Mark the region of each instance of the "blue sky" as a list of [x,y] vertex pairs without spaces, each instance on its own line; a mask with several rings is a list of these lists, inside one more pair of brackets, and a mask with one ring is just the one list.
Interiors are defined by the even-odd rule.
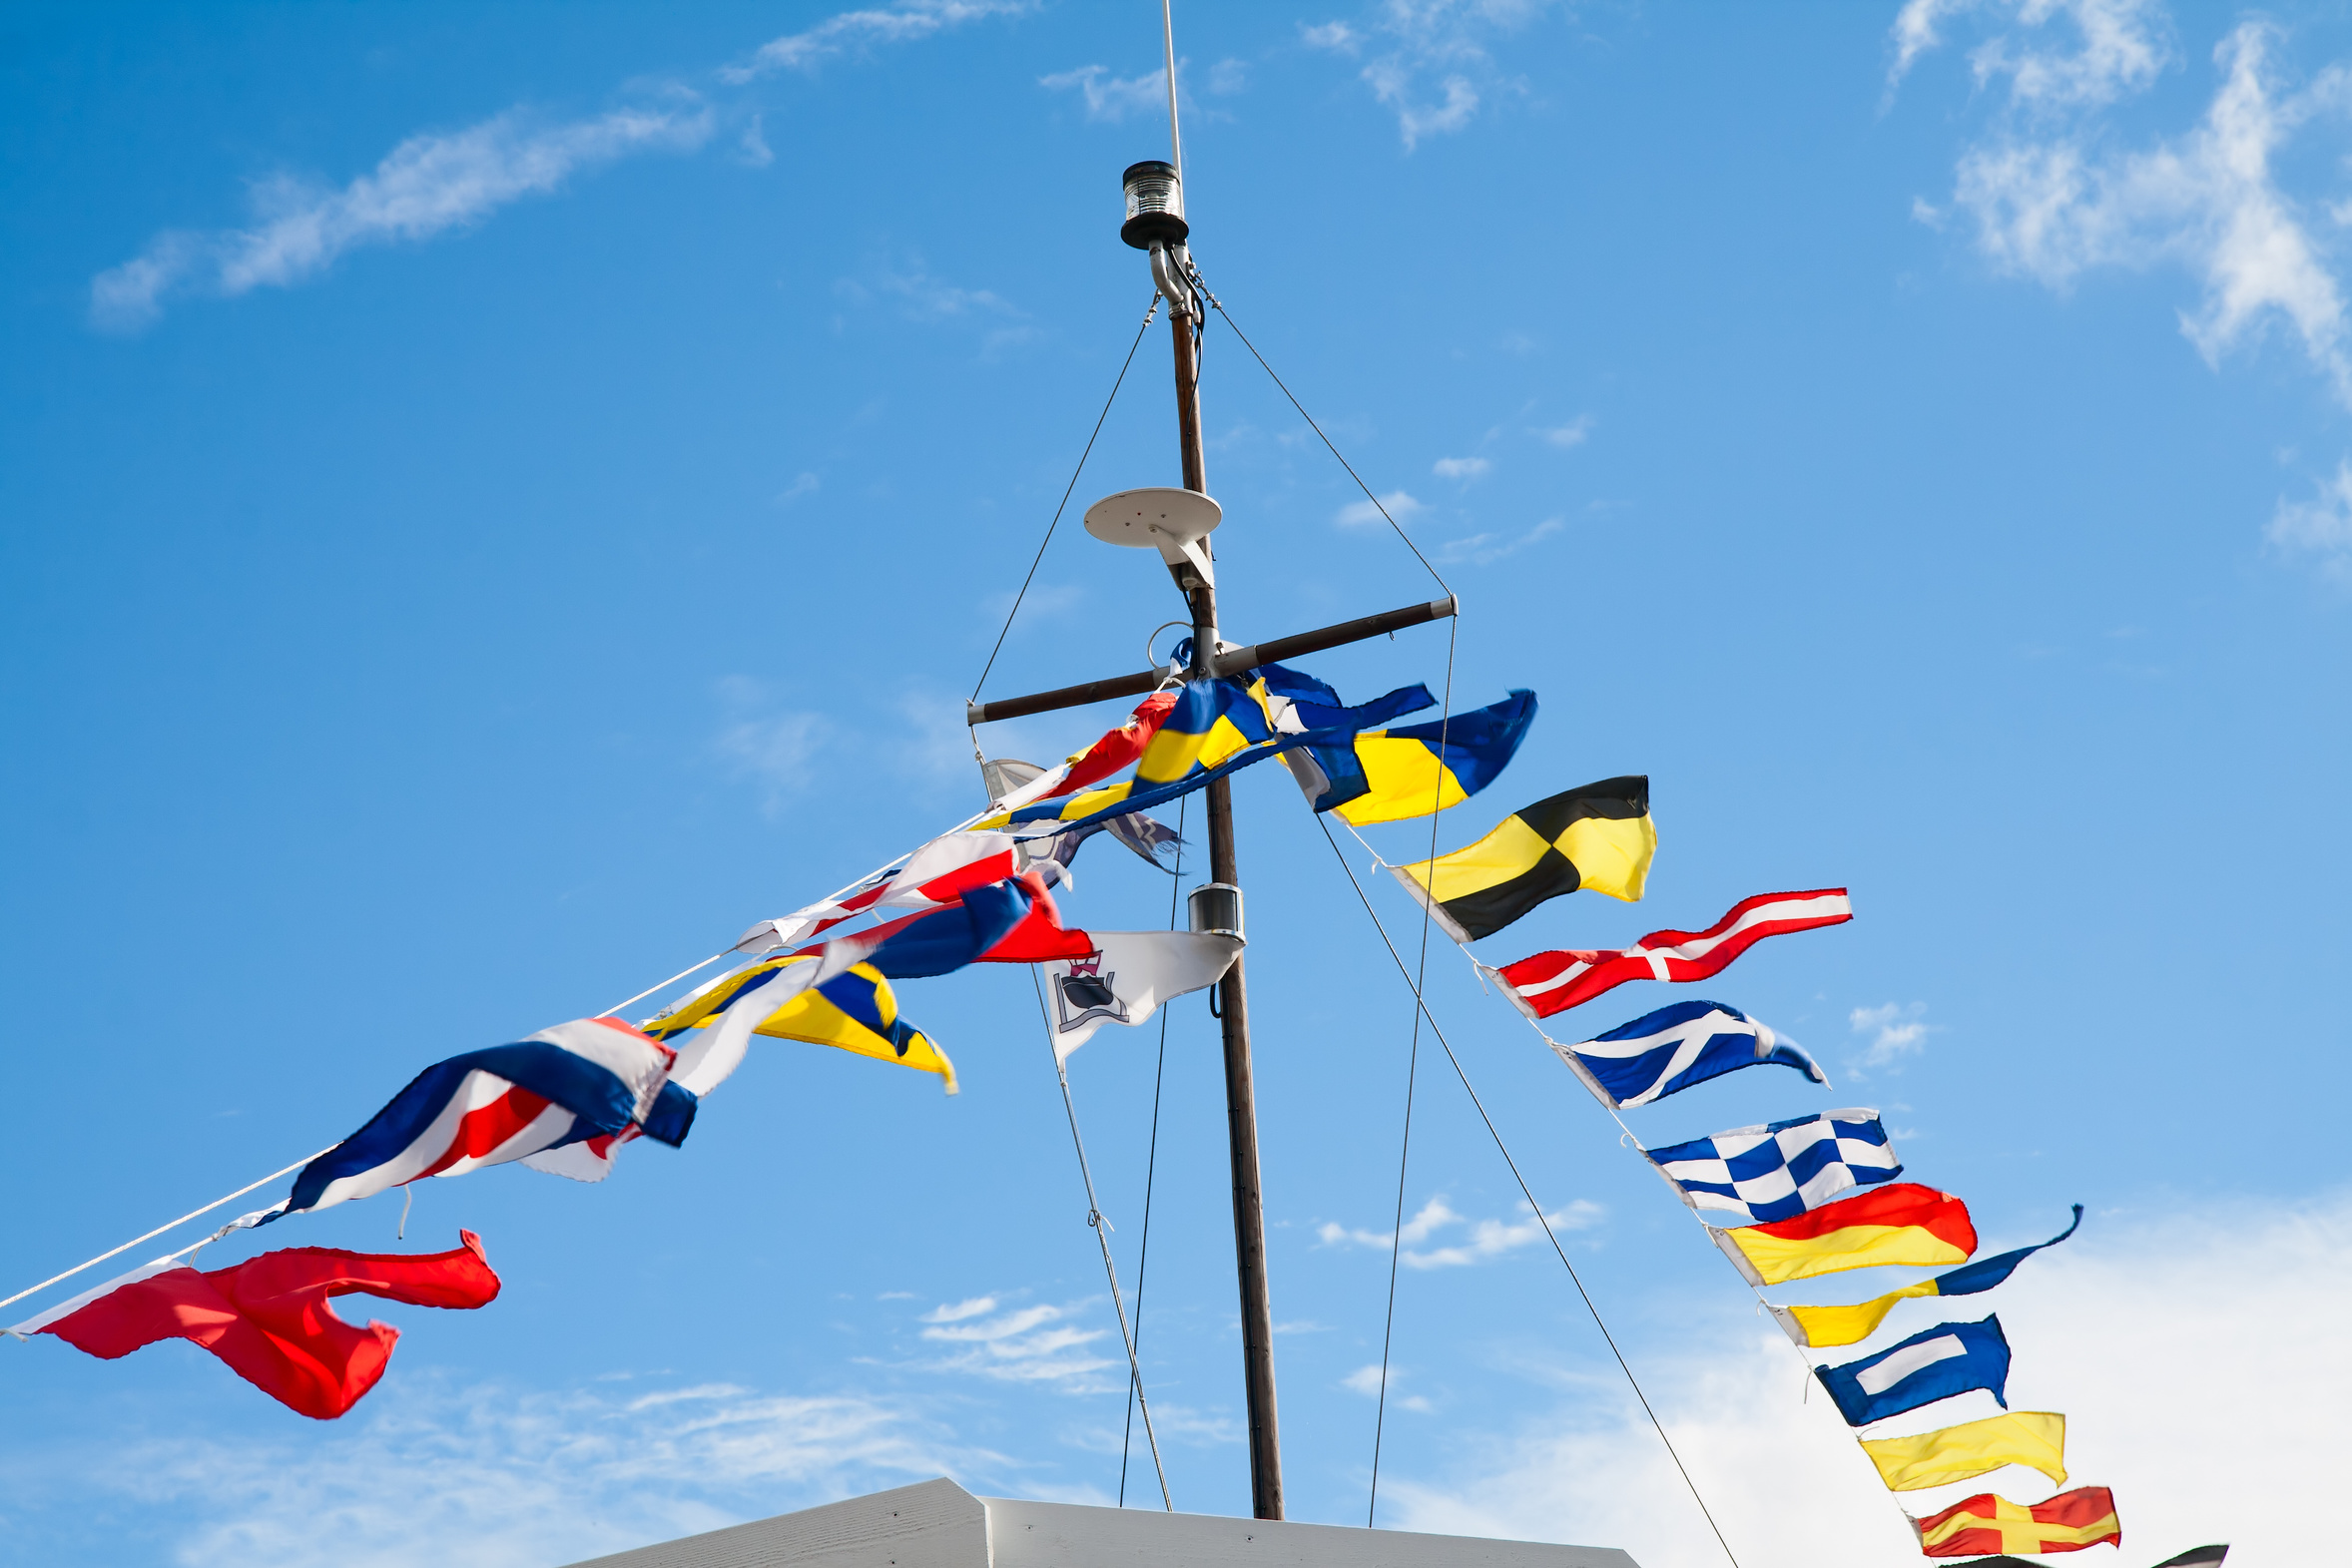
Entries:
[[[1533,687],[1543,712],[1503,781],[1440,822],[1448,848],[1542,793],[1646,771],[1662,841],[1646,901],[1558,900],[1476,949],[1488,962],[1704,924],[1751,892],[1849,885],[1853,924],[1764,945],[1704,989],[1810,1045],[1837,1087],[1747,1072],[1627,1116],[1654,1143],[1845,1104],[1882,1107],[1913,1177],[1967,1197],[1990,1248],[2085,1227],[1989,1302],[2017,1345],[2012,1404],[2067,1412],[2074,1480],[2116,1489],[2131,1563],[2226,1539],[2246,1565],[2314,1560],[2352,1371],[2338,1331],[2352,1210],[2342,1171],[2345,678],[2352,641],[2352,31],[2333,7],[2171,9],[2126,0],[1699,8],[1400,3],[1178,7],[1194,248],[1213,288],[1462,595],[1457,703]],[[25,1106],[4,1149],[6,1294],[340,1137],[427,1062],[603,1008],[962,817],[980,793],[960,711],[1151,293],[1142,261],[1117,243],[1119,170],[1166,150],[1156,6],[899,2],[858,12],[818,5],[13,8],[6,19],[0,418],[5,975],[38,1020],[12,1057]],[[0,1560],[37,1563],[547,1565],[942,1472],[984,1492],[1106,1502],[1118,1493],[1124,1369],[1027,979],[993,968],[903,986],[903,1007],[955,1056],[965,1090],[813,1047],[765,1044],[677,1152],[638,1146],[601,1188],[503,1168],[389,1199],[265,1232],[269,1245],[437,1248],[479,1230],[507,1293],[475,1314],[382,1307],[404,1335],[384,1384],[339,1424],[303,1422],[181,1344],[101,1363],[50,1340],[1,1345]],[[1626,1546],[1648,1568],[1721,1560],[1449,1069],[1422,1057],[1380,1522]],[[1364,1518],[1408,1034],[1407,995],[1287,781],[1239,780],[1286,1463],[1295,1518]],[[1430,997],[1744,1563],[1883,1564],[1913,1550],[1899,1512],[1730,1271],[1531,1032],[1441,950]],[[1203,386],[1228,635],[1249,641],[1428,597],[1432,584],[1219,322]],[[1179,1508],[1247,1511],[1216,1029],[1197,996],[1170,1009],[1143,1351]],[[1057,532],[987,686],[997,696],[1128,669],[1177,604],[1156,564]],[[1124,1276],[1135,1280],[1158,1034],[1107,1030],[1071,1066]],[[1177,479],[1164,329],[1154,328],[1075,497]],[[1163,923],[1169,879],[1098,843],[1064,909],[1101,929]],[[1427,629],[1306,662],[1353,699],[1445,674],[1446,633]],[[1105,709],[983,731],[989,754],[1054,759],[1117,717]],[[1569,1016],[1597,1033],[1670,998],[1637,985]],[[1892,1282],[1853,1276],[1775,1299],[1854,1301]]]

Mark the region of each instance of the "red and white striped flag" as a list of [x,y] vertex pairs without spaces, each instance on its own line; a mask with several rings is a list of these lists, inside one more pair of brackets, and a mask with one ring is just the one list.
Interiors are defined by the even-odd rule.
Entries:
[[1505,995],[1530,1018],[1541,1019],[1581,1004],[1628,980],[1690,981],[1712,977],[1762,937],[1841,923],[1852,919],[1851,903],[1844,888],[1758,895],[1739,902],[1708,930],[1696,933],[1670,929],[1649,933],[1632,946],[1621,950],[1558,950],[1543,952],[1487,972],[1502,983]]

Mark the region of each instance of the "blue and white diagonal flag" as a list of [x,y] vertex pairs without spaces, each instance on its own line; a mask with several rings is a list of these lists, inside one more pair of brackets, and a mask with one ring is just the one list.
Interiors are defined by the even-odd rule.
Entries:
[[1751,1065],[1774,1063],[1795,1068],[1826,1087],[1827,1079],[1806,1051],[1738,1010],[1714,1001],[1675,1002],[1583,1043],[1573,1045],[1551,1044],[1563,1061],[1612,1108],[1645,1105],[1697,1083]]
[[1986,1389],[2006,1408],[2006,1380],[2012,1353],[1996,1314],[1976,1322],[1947,1322],[1915,1334],[1881,1352],[1839,1366],[1817,1365],[1816,1373],[1850,1426],[1863,1426],[1972,1389]]
[[1853,1188],[1891,1180],[1903,1171],[1875,1109],[1860,1108],[1732,1130],[1687,1143],[1643,1151],[1704,1221],[1730,1228],[1794,1218]]

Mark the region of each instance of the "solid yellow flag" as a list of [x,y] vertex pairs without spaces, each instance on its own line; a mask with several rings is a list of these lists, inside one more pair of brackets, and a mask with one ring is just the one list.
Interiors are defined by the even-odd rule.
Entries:
[[1909,1491],[1966,1480],[2012,1463],[2038,1470],[2059,1486],[2067,1479],[2063,1464],[2064,1416],[2057,1412],[2013,1412],[1907,1437],[1859,1440],[1891,1491]]

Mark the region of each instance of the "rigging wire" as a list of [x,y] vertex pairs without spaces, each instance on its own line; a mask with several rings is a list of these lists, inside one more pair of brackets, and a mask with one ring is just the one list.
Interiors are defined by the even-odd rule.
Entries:
[[1438,584],[1451,595],[1452,587],[1420,548],[1413,541],[1379,497],[1370,487],[1244,332],[1221,301],[1208,288],[1196,265],[1192,270],[1192,282],[1213,308],[1224,318],[1240,340],[1360,488],[1368,499]]
[[[1384,1327],[1384,1341],[1371,1478],[1367,1514],[1367,1528],[1374,1527],[1380,1462],[1385,1428],[1385,1402],[1389,1373],[1402,1239],[1402,1213],[1404,1208],[1418,1062],[1421,1008],[1414,1009],[1396,1205],[1392,1233],[1392,1261]],[[1449,646],[1439,753],[1443,758],[1450,730],[1451,702],[1460,615],[1449,619]],[[1420,997],[1425,983],[1432,915],[1427,900],[1424,905],[1415,995]],[[1444,772],[1441,768],[1432,789],[1430,857],[1435,859],[1439,813],[1443,804]]]
[[1122,364],[1038,549],[1010,608],[972,693],[975,702],[997,657],[1061,517],[1118,393],[1135,354],[1159,307],[1161,297],[1156,290]]
[[[1737,1559],[1613,1337],[1525,1180],[1444,1032],[1417,985],[1414,990],[1418,1013],[1426,1018],[1531,1210],[1658,1435],[1728,1560],[1738,1568]],[[1412,985],[1411,975],[1327,823],[1318,815],[1318,824],[1402,976]]]
[[[1169,1009],[1163,1005],[1147,1161],[1147,1169],[1134,1319],[1134,1338],[1138,1361],[1143,1327],[1144,1299],[1156,1169],[1156,1149],[1164,1074]],[[1184,829],[1190,796],[1180,797],[1176,859],[1171,875],[1170,931],[1175,930],[1178,909]],[[1140,1386],[1140,1377],[1130,1386],[1126,1419],[1123,1429],[1119,1505],[1123,1507],[1131,1442],[1135,1392]]]
[[1028,965],[1045,1032],[1045,1042],[1055,1057],[1055,1068],[1088,1201],[1087,1223],[1097,1236],[1130,1367],[1130,1389],[1140,1407],[1166,1511],[1174,1512],[1155,1431],[1141,1383],[1139,1364],[1108,1241],[1109,1224],[1099,1209],[1089,1166],[1075,1114],[1074,1102],[1065,1067],[1053,1045],[1050,1016],[1036,965]]

